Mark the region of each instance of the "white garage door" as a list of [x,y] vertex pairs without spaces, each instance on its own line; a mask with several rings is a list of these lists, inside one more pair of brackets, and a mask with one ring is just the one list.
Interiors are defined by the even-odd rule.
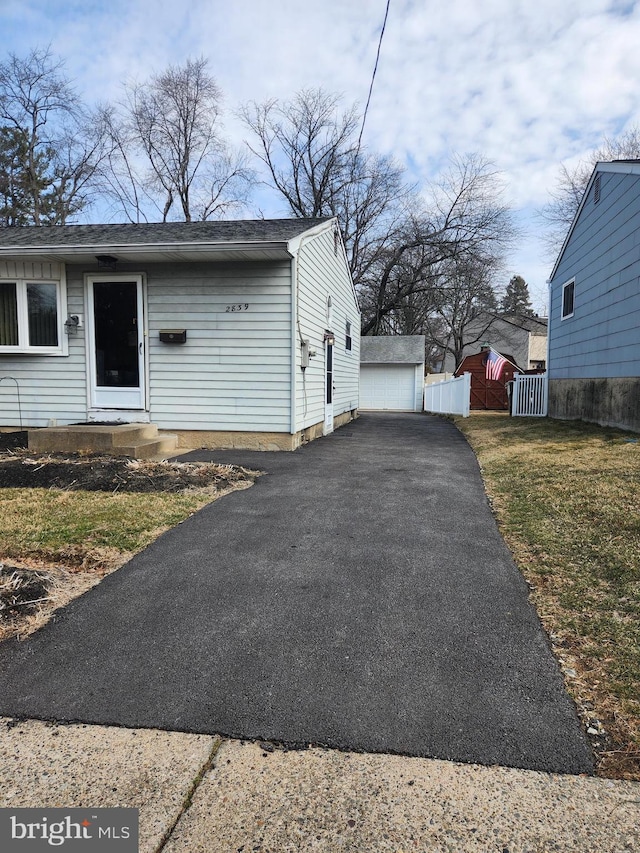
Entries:
[[360,379],[360,409],[379,409],[413,411],[415,407],[415,367],[411,365],[369,365],[365,364],[361,366]]

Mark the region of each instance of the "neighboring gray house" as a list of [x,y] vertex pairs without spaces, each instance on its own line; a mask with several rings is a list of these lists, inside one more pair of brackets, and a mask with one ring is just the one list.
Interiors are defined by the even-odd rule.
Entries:
[[423,393],[425,366],[425,335],[415,336],[365,336],[361,338],[360,409],[370,410],[422,411],[423,406]]
[[[548,318],[520,315],[503,315],[490,312],[483,312],[467,326],[463,340],[468,341],[463,348],[463,359],[478,352],[483,345],[487,344],[500,353],[509,353],[521,370],[544,370],[546,366],[547,332]],[[443,363],[442,372],[454,372],[459,365],[455,365],[454,356],[447,352]]]
[[549,385],[549,415],[557,418],[578,419],[640,431],[640,160],[597,163],[581,203],[550,277]]
[[181,447],[224,446],[294,449],[303,441],[328,432],[353,416],[358,406],[360,312],[336,220],[279,220],[0,228],[0,427],[61,425],[84,421],[147,422],[179,434]]

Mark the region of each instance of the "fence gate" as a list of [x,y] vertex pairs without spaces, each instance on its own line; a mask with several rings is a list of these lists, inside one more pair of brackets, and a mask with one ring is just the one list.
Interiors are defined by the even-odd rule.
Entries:
[[515,374],[512,389],[512,403],[511,410],[513,416],[542,417],[547,416],[548,394],[547,373],[538,375],[529,375]]

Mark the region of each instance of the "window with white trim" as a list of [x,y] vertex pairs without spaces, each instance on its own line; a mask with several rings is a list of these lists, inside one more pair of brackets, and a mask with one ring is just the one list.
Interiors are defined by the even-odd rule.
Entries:
[[573,316],[574,310],[575,280],[574,278],[564,284],[562,290],[562,313],[561,317],[563,320]]
[[345,351],[352,351],[352,341],[351,322],[348,320],[346,320],[345,339]]
[[13,280],[0,280],[0,354],[13,352],[43,354],[63,354],[66,344],[62,322],[62,287],[60,281],[15,279]]

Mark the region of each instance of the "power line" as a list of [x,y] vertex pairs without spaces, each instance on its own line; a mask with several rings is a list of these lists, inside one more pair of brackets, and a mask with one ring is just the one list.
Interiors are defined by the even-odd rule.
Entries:
[[359,136],[357,148],[359,152],[360,147],[370,102],[379,61],[381,46],[384,34],[389,11],[390,0],[387,0],[385,13],[379,39],[375,63],[373,71],[366,104]]

